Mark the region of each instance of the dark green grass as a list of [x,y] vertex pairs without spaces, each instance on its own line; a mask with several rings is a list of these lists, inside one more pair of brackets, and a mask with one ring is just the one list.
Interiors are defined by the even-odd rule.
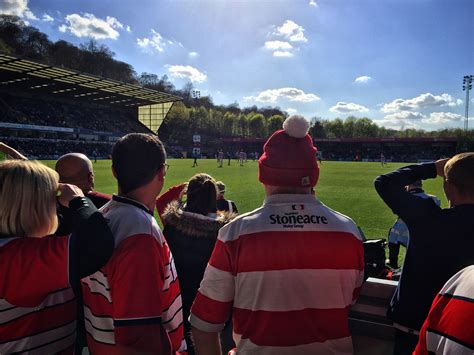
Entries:
[[[349,162],[334,162],[324,161],[321,167],[319,181],[316,188],[316,193],[318,197],[325,205],[350,217],[361,227],[367,238],[386,238],[389,229],[393,224],[396,218],[391,211],[378,196],[373,186],[373,180],[379,175],[391,171],[408,164],[390,163],[384,167],[377,163]],[[188,159],[172,160],[167,161],[170,166],[167,175],[164,189],[179,183],[189,180],[194,174],[204,172],[210,174],[217,180],[222,180],[226,185],[226,198],[230,199],[235,201],[241,213],[250,211],[260,206],[264,198],[264,190],[257,177],[258,163],[250,160],[242,167],[233,159],[229,167],[226,160],[223,168],[218,168],[216,161],[212,159],[198,161],[199,167],[192,168],[192,160]],[[96,178],[96,190],[111,194],[117,191],[116,182],[112,175],[109,161],[98,161],[94,166]],[[426,192],[436,195],[442,202],[442,206],[446,207],[447,203],[443,192],[441,178],[426,181],[424,187]],[[54,167],[54,161],[45,161],[47,165]],[[400,259],[405,255],[402,247]]]

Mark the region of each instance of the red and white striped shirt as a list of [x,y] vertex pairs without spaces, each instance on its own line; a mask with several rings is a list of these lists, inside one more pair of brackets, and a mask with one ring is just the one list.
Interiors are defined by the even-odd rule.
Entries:
[[[151,211],[138,202],[115,195],[112,200],[100,210],[107,219],[115,239],[115,251],[108,263],[101,270],[82,280],[84,303],[85,324],[89,349],[95,354],[113,354],[127,348],[142,351],[148,351],[153,348],[152,337],[143,343],[141,336],[150,332],[150,326],[163,325],[171,341],[171,346],[174,351],[182,351],[186,349],[183,334],[182,306],[178,279],[172,256],[162,233]],[[130,330],[134,327],[133,335]]]
[[414,354],[418,355],[425,354],[443,354],[470,355],[474,354],[474,265],[463,269],[451,278],[444,286],[433,302],[431,309],[425,322],[420,332],[419,341]]
[[0,239],[0,354],[23,352],[30,354],[73,354],[76,334],[76,303],[74,294],[69,284],[68,268],[69,264],[69,237],[46,237],[42,238],[14,238]]
[[328,208],[311,195],[271,195],[265,201],[263,207],[239,217],[220,230],[218,239],[191,311],[190,322],[194,327],[206,332],[217,332],[222,330],[227,319],[232,313],[235,339],[238,353],[279,354],[352,353],[352,341],[348,326],[348,309],[356,298],[363,281],[364,258],[362,241],[356,225],[348,218]]

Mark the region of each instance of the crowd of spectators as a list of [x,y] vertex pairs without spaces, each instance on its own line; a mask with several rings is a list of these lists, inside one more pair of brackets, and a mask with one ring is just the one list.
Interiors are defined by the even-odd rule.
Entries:
[[56,159],[61,156],[72,151],[75,152],[82,153],[90,157],[107,158],[110,156],[113,144],[112,142],[92,142],[77,140],[49,139],[23,138],[15,137],[0,137],[0,139],[30,158],[33,159]]
[[142,125],[136,118],[133,111],[122,110],[97,105],[93,106],[89,103],[77,101],[78,102],[52,101],[47,99],[29,98],[25,98],[18,96],[2,95],[0,102],[0,111],[3,117],[1,121],[12,123],[37,125],[58,127],[79,128],[91,131],[106,132],[115,132],[123,134],[130,132],[148,132],[147,128]]

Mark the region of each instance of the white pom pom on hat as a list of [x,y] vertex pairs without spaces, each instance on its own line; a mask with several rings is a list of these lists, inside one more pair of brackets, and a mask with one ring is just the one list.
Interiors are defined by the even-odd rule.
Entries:
[[287,118],[283,123],[283,130],[290,136],[296,138],[301,138],[305,137],[308,133],[310,127],[309,122],[302,116],[298,115],[294,115]]

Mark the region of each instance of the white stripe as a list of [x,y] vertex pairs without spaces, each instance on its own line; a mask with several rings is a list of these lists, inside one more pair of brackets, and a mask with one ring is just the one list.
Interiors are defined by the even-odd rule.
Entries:
[[170,251],[170,261],[166,267],[165,275],[165,279],[163,287],[163,291],[165,291],[170,288],[170,284],[175,281],[178,277],[173,257]]
[[[362,240],[360,233],[355,224],[350,218],[337,212],[332,210],[317,200],[308,203],[307,201],[301,202],[298,195],[292,195],[297,197],[291,202],[277,204],[271,203],[267,204],[262,208],[257,209],[249,213],[238,216],[231,222],[219,230],[218,239],[224,242],[236,240],[245,235],[259,233],[276,231],[281,232],[290,232],[301,231],[306,232],[310,231],[319,232],[343,232],[351,234],[358,240]],[[325,217],[326,223],[316,223],[296,224],[299,228],[287,228],[282,224],[272,223],[271,215],[275,216],[295,218],[298,216],[318,216]],[[304,209],[297,208],[293,210],[293,206],[299,206],[304,204]]]
[[353,355],[352,341],[351,337],[346,337],[327,341],[288,347],[276,346],[260,346],[255,344],[249,339],[243,339],[238,342],[237,347],[237,354],[279,355],[295,355],[302,354],[300,355],[315,354],[322,355],[327,354],[349,355]]
[[[65,303],[70,301],[75,298],[74,294],[71,288],[69,288],[62,291],[58,292],[51,293],[46,297],[42,303],[35,307],[15,307],[9,310],[4,311],[0,313],[0,325],[11,321],[26,315],[32,313],[39,311],[45,308]],[[11,307],[15,305],[9,304],[6,300],[2,299],[0,302],[0,306],[3,310]]]
[[426,333],[427,350],[433,352],[437,354],[447,354],[466,355],[470,355],[474,354],[474,349],[470,349],[458,343],[439,334],[433,333],[428,330]]
[[189,319],[190,324],[194,327],[200,330],[207,332],[219,332],[223,330],[225,326],[225,323],[219,324],[215,324],[207,322],[201,319],[192,313],[191,312]]
[[[170,323],[173,324],[179,325],[182,321],[182,311],[178,312],[181,314],[176,314],[179,310],[182,306],[182,300],[180,294],[174,301],[171,305],[167,311],[163,312],[162,317],[162,323],[167,323],[176,313],[174,320]],[[176,322],[179,317],[180,319],[176,324]],[[176,328],[170,328],[170,330],[174,329]]]
[[84,315],[86,319],[86,323],[88,319],[94,328],[95,327],[105,331],[113,331],[114,329],[114,323],[113,318],[109,317],[97,317],[93,315],[90,309],[86,306],[84,306]]
[[115,344],[114,332],[112,330],[111,332],[101,331],[94,328],[93,327],[90,322],[89,323],[86,319],[85,324],[86,331],[92,336],[92,338],[98,342],[106,343],[107,344]]
[[441,295],[448,295],[452,296],[463,297],[473,300],[474,290],[474,282],[470,281],[474,279],[474,265],[472,265],[463,269],[456,274],[448,281],[440,292]]
[[108,286],[108,281],[104,284],[101,280],[100,283],[96,280],[92,280],[93,278],[99,280],[102,278],[107,278],[101,272],[97,272],[87,277],[82,279],[82,284],[87,285],[91,293],[94,293],[99,294],[103,296],[107,299],[109,303],[112,303],[112,300],[110,292],[104,285]]
[[293,311],[307,309],[342,309],[352,304],[354,289],[359,286],[361,272],[357,270],[309,269],[280,270],[238,273],[236,279],[234,307],[255,311]]
[[[199,292],[203,295],[214,300],[222,302],[229,302],[234,299],[235,281],[234,276],[230,273],[219,269],[209,264],[208,264],[204,274],[203,280],[202,280],[200,285]],[[252,291],[252,295],[255,293]]]
[[21,339],[0,345],[0,354],[6,354],[14,352],[18,352],[40,346],[64,337],[71,333],[71,335],[57,343],[55,343],[48,345],[44,348],[39,349],[36,351],[29,352],[29,354],[51,354],[56,352],[55,349],[59,348],[64,349],[68,344],[73,346],[75,339],[76,320],[64,326],[28,337],[25,337]]

